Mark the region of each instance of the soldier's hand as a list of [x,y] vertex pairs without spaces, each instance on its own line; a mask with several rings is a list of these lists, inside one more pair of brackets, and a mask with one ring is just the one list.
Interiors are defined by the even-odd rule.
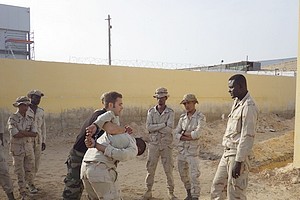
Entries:
[[125,133],[132,134],[133,132],[133,130],[130,126],[126,125],[125,128],[126,129]]
[[93,135],[95,134],[97,130],[97,126],[94,124],[92,124],[86,128],[86,133],[92,136]]
[[232,173],[232,177],[236,179],[237,178],[240,176],[242,162],[238,162],[236,160],[233,166]]
[[89,135],[87,135],[85,139],[85,144],[87,148],[94,148],[95,144],[95,140]]
[[46,144],[44,143],[42,143],[41,149],[43,152],[46,148]]

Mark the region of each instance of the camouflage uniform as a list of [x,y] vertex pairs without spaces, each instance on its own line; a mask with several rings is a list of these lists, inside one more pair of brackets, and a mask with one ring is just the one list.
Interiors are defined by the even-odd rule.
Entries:
[[[227,187],[227,195],[229,200],[240,199],[247,199],[246,194],[246,189],[248,184],[249,162],[248,158],[252,150],[254,140],[255,130],[257,120],[258,110],[254,102],[249,93],[247,93],[245,97],[240,101],[236,98],[232,107],[229,117],[226,130],[224,135],[222,144],[224,147],[224,152],[221,159],[216,173],[213,182],[211,189],[211,199],[217,200],[221,200],[227,198],[223,189]],[[237,179],[233,178],[231,173],[234,165],[235,161],[242,162],[241,174]]]
[[[192,198],[199,198],[200,194],[200,183],[199,179],[200,175],[199,161],[200,143],[199,145],[200,140],[199,139],[201,131],[200,130],[204,122],[205,116],[200,112],[195,110],[195,113],[189,118],[186,113],[181,115],[177,126],[175,130],[175,136],[179,141],[177,146],[178,152],[178,168],[181,179],[184,184],[185,190],[190,191]],[[184,132],[191,132],[191,136],[194,140],[188,141],[179,140]]]
[[[97,143],[107,145],[104,153],[95,148],[89,148],[84,156],[81,168],[81,178],[88,193],[89,197],[93,200],[103,199],[106,200],[121,200],[121,193],[119,188],[116,168],[119,161],[125,161],[133,158],[137,155],[138,151],[135,139],[127,133],[122,134],[112,135],[104,133],[101,137],[97,139]],[[105,122],[111,122],[119,125],[119,121],[118,117],[114,115],[113,111],[107,111],[106,113],[99,116],[95,122],[101,130]]]
[[34,138],[30,137],[14,138],[13,136],[17,134],[20,131],[26,131],[37,132],[36,124],[33,118],[27,115],[24,118],[19,112],[17,112],[10,116],[8,120],[8,129],[10,133],[11,138],[10,151],[13,157],[13,162],[15,174],[17,175],[20,194],[25,194],[26,184],[27,182],[29,186],[34,185],[34,155],[33,142]]
[[[173,137],[172,130],[174,126],[174,111],[170,108],[166,106],[163,112],[161,113],[157,110],[157,106],[149,109],[147,114],[146,127],[149,133],[148,158],[146,166],[147,170],[146,183],[147,191],[144,195],[144,199],[148,199],[152,197],[152,193],[151,193],[154,182],[155,173],[160,156],[161,160],[167,179],[167,186],[169,193],[170,198],[174,197],[174,183],[173,172],[174,164],[172,155],[173,149]],[[169,97],[167,89],[163,88],[158,88],[155,93],[154,98]]]
[[35,173],[37,173],[40,165],[41,151],[41,144],[46,142],[46,127],[44,110],[42,108],[38,107],[35,113],[34,112],[31,108],[28,108],[27,114],[36,120],[38,135],[34,139],[34,146],[35,164]]
[[[4,148],[1,143],[1,140],[0,142],[0,184],[3,188],[4,192],[5,190],[6,194],[8,194],[13,192],[13,185],[9,174],[9,170],[6,161],[6,157],[4,153]],[[0,113],[0,133],[4,133],[4,127],[3,122],[2,113]]]

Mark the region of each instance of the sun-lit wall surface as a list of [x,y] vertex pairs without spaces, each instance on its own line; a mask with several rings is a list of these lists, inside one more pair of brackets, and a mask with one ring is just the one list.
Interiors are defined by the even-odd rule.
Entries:
[[[295,120],[295,127],[294,144],[294,166],[298,168],[300,168],[300,105],[299,100],[300,102],[300,82],[299,73],[298,74],[297,81],[296,85],[297,83],[296,89],[297,87],[296,94],[296,101]],[[298,56],[297,60],[299,61],[300,57],[300,31],[298,31]],[[297,71],[299,72],[300,70],[300,64],[298,61],[297,63]],[[300,24],[300,22],[298,19],[298,23]],[[300,20],[300,16],[299,14],[299,18]],[[299,29],[300,25],[298,28]]]
[[[167,103],[176,110],[181,111],[182,107],[178,104],[185,93],[193,93],[197,96],[200,103],[198,107],[202,112],[206,114],[207,118],[218,117],[229,112],[232,102],[227,88],[228,78],[232,75],[231,73],[211,72],[198,72],[179,70],[171,70],[125,67],[91,65],[64,63],[18,60],[0,59],[0,81],[1,85],[0,90],[1,95],[0,100],[0,107],[10,111],[14,111],[12,104],[16,98],[21,95],[25,95],[30,89],[39,89],[45,93],[41,105],[47,113],[58,113],[64,110],[89,107],[96,108],[101,107],[99,96],[104,92],[113,90],[122,92],[125,109],[135,108],[144,113],[148,108],[156,103],[156,100],[152,97],[156,88],[162,86],[168,89],[170,96]],[[261,112],[293,113],[295,108],[295,91],[296,81],[294,77],[246,75],[249,91],[256,101]]]

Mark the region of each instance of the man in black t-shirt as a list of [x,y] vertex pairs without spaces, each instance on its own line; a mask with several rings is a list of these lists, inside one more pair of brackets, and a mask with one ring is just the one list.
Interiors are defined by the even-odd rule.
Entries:
[[[86,128],[92,124],[97,118],[100,115],[106,112],[107,111],[103,108],[104,109],[97,110],[89,117],[86,120],[82,126],[79,134],[76,139],[75,143],[70,151],[68,158],[66,162],[68,171],[67,175],[64,180],[65,186],[63,193],[63,200],[80,200],[83,190],[84,189],[83,184],[80,178],[80,169],[83,157],[88,148],[86,146],[84,142],[86,133]],[[104,132],[103,130],[97,131],[93,137],[94,137],[95,140],[103,134]]]

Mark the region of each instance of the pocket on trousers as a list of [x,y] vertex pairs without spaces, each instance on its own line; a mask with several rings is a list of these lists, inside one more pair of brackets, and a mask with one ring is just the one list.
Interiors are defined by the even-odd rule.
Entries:
[[94,163],[96,164],[88,165],[86,166],[87,170],[87,178],[88,178],[90,182],[102,182],[111,183],[115,182],[115,178],[116,178],[111,171],[114,171],[112,170],[107,168],[105,164],[101,164]]
[[13,143],[15,144],[11,144],[11,152],[13,156],[17,156],[23,154],[21,153],[25,153],[25,151],[23,145],[24,144],[17,144]]
[[248,184],[248,175],[244,174],[241,174],[241,176],[235,180],[236,187],[237,185],[239,189],[245,190],[247,188]]

